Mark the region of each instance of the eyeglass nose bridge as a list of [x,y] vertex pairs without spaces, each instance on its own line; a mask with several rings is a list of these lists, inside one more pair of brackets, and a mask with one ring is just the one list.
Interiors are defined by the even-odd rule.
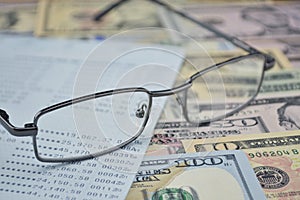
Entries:
[[[182,112],[188,122],[190,121],[187,116],[186,101],[187,97],[187,93],[188,89],[192,86],[192,77],[190,77],[186,82],[178,86],[171,89],[155,91],[150,91],[150,95],[153,97],[161,97],[175,95],[176,100],[177,102],[180,106]],[[181,93],[183,95],[178,95]]]
[[160,97],[173,95],[179,93],[183,91],[185,91],[192,86],[192,80],[191,78],[183,84],[171,89],[162,90],[154,91],[150,91],[151,96],[154,97]]

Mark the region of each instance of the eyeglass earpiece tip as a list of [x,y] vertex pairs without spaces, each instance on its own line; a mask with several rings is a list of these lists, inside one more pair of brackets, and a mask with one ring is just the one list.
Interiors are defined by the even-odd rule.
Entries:
[[0,115],[4,120],[8,121],[9,119],[9,115],[6,113],[7,112],[1,109],[0,110]]
[[274,57],[267,55],[266,58],[266,67],[265,65],[266,69],[270,69],[274,66],[276,61]]

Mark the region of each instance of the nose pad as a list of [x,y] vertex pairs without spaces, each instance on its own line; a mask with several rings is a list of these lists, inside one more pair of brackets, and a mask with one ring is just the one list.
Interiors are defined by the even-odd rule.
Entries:
[[137,109],[136,113],[136,117],[141,118],[143,118],[144,117],[146,112],[147,106],[146,104],[143,104],[139,106],[141,107]]
[[183,103],[181,97],[176,95],[176,99],[179,105],[182,106],[183,106]]

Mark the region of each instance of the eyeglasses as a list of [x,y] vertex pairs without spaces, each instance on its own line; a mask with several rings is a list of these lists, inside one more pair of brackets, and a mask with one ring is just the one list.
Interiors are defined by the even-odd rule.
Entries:
[[[236,57],[209,67],[199,71],[192,76],[182,84],[171,89],[151,91],[141,87],[137,87],[123,88],[105,91],[83,96],[59,103],[43,109],[36,114],[32,123],[25,124],[24,127],[16,127],[9,122],[9,116],[4,110],[0,110],[0,122],[5,129],[11,134],[18,137],[31,136],[33,139],[33,146],[35,155],[38,160],[44,162],[71,162],[84,160],[104,155],[115,151],[131,143],[141,136],[149,120],[153,98],[173,95],[182,94],[182,101],[179,102],[182,108],[185,119],[190,123],[200,125],[209,123],[213,121],[219,120],[239,111],[249,104],[257,95],[261,86],[265,71],[273,67],[275,62],[274,58],[257,50],[235,37],[230,36],[212,27],[193,18],[187,14],[180,11],[158,0],[149,0],[152,2],[159,5],[176,14],[206,29],[227,40],[236,46],[248,52],[247,55]],[[252,80],[247,83],[248,90],[242,96],[235,96],[226,91],[227,84],[223,81],[229,77],[239,78],[239,74],[247,75],[247,79]],[[92,125],[79,134],[75,131],[77,128],[73,113],[81,115],[81,123],[87,122]],[[94,18],[98,20],[112,10],[128,0],[122,0],[113,4],[105,9]],[[90,112],[94,114],[96,121],[92,121],[87,117]],[[218,90],[221,86],[224,92],[220,94]]]

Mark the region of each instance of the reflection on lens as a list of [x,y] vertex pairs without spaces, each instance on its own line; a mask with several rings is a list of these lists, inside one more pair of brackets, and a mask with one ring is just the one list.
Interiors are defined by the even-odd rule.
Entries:
[[112,95],[104,96],[90,100],[78,103],[47,113],[39,118],[38,123],[39,131],[37,137],[38,154],[43,158],[67,159],[80,157],[90,155],[96,156],[117,146],[126,143],[136,137],[143,130],[148,117],[151,102],[148,93],[137,91],[131,92],[115,93]]
[[222,65],[212,68],[202,75],[197,76],[193,81],[192,86],[187,92],[187,100],[186,104],[187,108],[187,116],[190,122],[199,123],[208,122],[225,116],[244,105],[253,98],[254,98],[258,91],[262,80],[264,63],[264,57],[261,55],[252,55],[250,56],[246,56],[241,59],[226,63]]

